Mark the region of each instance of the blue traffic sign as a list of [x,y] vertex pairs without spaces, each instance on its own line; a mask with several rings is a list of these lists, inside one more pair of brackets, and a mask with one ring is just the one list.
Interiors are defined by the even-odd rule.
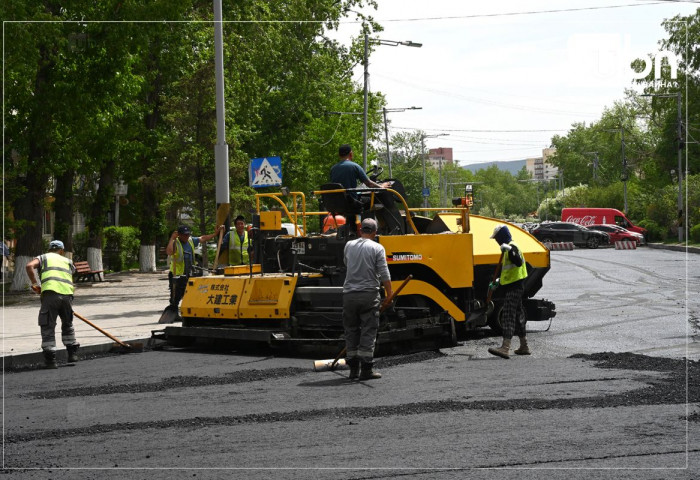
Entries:
[[254,188],[259,188],[282,185],[282,179],[281,158],[278,156],[269,157],[255,158],[250,161],[249,170],[249,185]]

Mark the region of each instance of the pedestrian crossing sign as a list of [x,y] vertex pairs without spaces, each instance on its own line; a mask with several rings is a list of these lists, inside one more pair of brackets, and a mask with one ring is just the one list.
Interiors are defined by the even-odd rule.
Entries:
[[250,161],[249,172],[249,185],[253,188],[258,188],[282,185],[282,181],[281,158],[277,156],[271,157],[255,158]]

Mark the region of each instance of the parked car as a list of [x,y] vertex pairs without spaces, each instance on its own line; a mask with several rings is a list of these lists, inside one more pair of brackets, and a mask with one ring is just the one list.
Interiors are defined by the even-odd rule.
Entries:
[[572,242],[577,246],[584,246],[590,248],[596,248],[601,244],[605,245],[610,243],[610,238],[606,233],[590,229],[574,223],[562,222],[550,222],[541,224],[531,232],[533,236],[543,243],[564,242]]
[[637,245],[644,243],[644,236],[641,234],[636,232],[632,232],[620,226],[611,224],[596,224],[586,227],[592,230],[602,231],[608,234],[611,242],[622,241],[632,241],[637,243]]

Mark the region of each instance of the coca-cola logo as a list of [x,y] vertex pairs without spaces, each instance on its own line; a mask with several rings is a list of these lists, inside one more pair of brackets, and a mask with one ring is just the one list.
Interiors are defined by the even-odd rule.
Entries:
[[575,217],[571,215],[564,221],[566,222],[578,224],[583,226],[587,226],[595,224],[595,216],[587,215],[579,218],[575,218]]

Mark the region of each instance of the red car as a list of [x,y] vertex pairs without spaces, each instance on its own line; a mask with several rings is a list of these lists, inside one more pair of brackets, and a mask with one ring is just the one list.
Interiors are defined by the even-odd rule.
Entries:
[[592,230],[596,230],[604,232],[608,234],[610,238],[610,242],[613,243],[617,241],[631,241],[636,242],[639,246],[643,241],[643,235],[633,232],[631,232],[624,228],[613,224],[594,224],[587,227]]

